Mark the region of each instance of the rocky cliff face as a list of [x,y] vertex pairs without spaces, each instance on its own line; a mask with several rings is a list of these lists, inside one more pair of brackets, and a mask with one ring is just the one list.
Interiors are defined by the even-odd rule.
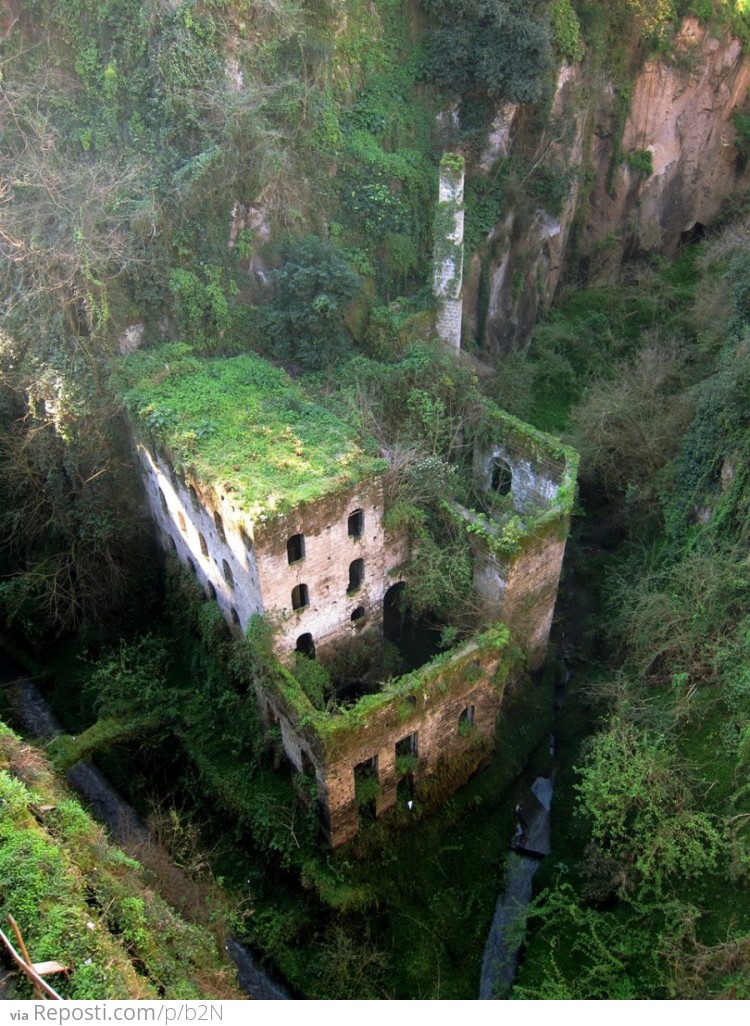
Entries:
[[[736,150],[733,114],[745,105],[750,83],[750,58],[729,34],[716,40],[694,18],[688,18],[675,39],[672,59],[646,62],[632,84],[630,110],[621,134],[617,127],[617,94],[612,82],[585,83],[586,67],[564,67],[559,76],[550,124],[536,144],[531,164],[557,163],[575,171],[570,191],[555,215],[542,211],[519,213],[518,204],[509,208],[467,268],[464,315],[468,330],[488,349],[500,349],[522,340],[541,311],[548,306],[564,272],[576,272],[590,281],[612,280],[625,257],[650,253],[673,254],[680,245],[713,221],[726,197],[750,184],[750,177]],[[505,106],[495,120],[481,164],[489,175],[498,158],[510,155],[523,135],[523,108]]]

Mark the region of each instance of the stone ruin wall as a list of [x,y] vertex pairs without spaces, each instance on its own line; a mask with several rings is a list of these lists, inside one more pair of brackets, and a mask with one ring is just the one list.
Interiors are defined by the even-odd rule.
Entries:
[[[544,660],[550,632],[570,520],[570,512],[561,510],[559,516],[546,519],[541,527],[532,527],[528,535],[521,539],[519,551],[512,557],[504,558],[495,554],[487,540],[478,535],[471,536],[474,559],[474,587],[484,602],[488,617],[503,620],[511,629],[514,639],[527,652],[532,669],[540,668]],[[485,491],[490,488],[493,460],[500,459],[506,463],[512,475],[510,493],[518,513],[539,512],[540,516],[552,508],[565,472],[564,464],[551,458],[530,459],[521,441],[512,441],[475,454],[475,476]]]
[[[256,543],[265,609],[279,614],[278,648],[280,652],[294,651],[299,636],[310,633],[317,655],[324,654],[327,646],[364,628],[382,627],[383,598],[389,587],[400,579],[397,572],[408,556],[408,540],[405,532],[394,534],[385,531],[382,476],[376,474],[357,485],[295,510],[281,519],[256,527]],[[304,558],[289,564],[287,551],[287,539],[297,535],[304,535]],[[350,563],[362,559],[365,578],[356,590],[348,592]],[[306,584],[310,604],[296,612],[291,607],[292,588]],[[349,536],[349,516],[358,510],[362,510],[363,530],[359,537]],[[352,614],[362,610],[364,615],[353,621]]]
[[[498,670],[507,654],[493,644],[483,648],[471,641],[447,663],[419,671],[419,684],[403,695],[394,695],[386,704],[369,712],[358,727],[332,736],[327,752],[310,729],[300,728],[275,695],[264,691],[258,696],[266,723],[280,726],[285,751],[297,772],[315,772],[323,825],[333,848],[352,840],[360,828],[360,815],[356,796],[355,767],[376,758],[378,780],[381,791],[376,804],[376,816],[382,815],[396,804],[399,780],[396,768],[396,744],[415,733],[418,764],[412,775],[416,784],[438,771],[441,761],[469,755],[465,768],[465,780],[483,762],[494,741],[496,723],[507,681]],[[462,730],[459,726],[461,714],[471,708],[472,727]]]
[[464,171],[459,173],[453,168],[441,164],[439,183],[438,218],[443,211],[446,215],[444,227],[436,218],[433,277],[433,292],[438,301],[436,324],[437,335],[443,342],[457,349],[461,348],[463,294],[462,289],[464,251]]
[[[310,633],[317,653],[363,628],[382,625],[383,596],[389,587],[400,579],[396,570],[408,558],[408,539],[405,531],[387,535],[384,525],[382,476],[378,475],[298,509],[287,516],[254,527],[238,513],[230,497],[208,499],[176,476],[165,458],[158,457],[142,444],[138,448],[148,502],[166,551],[174,551],[182,564],[191,567],[204,592],[216,601],[231,628],[245,631],[252,614],[273,614],[277,620],[277,650],[281,659],[288,659],[301,635]],[[364,565],[364,578],[358,589],[347,594],[350,563],[360,558]],[[304,558],[289,564],[287,540],[297,534],[304,535]],[[310,603],[297,611],[292,608],[292,590],[299,584],[306,584]],[[364,527],[360,538],[348,536],[349,514],[361,509]],[[354,622],[351,613],[363,609],[365,614]]]

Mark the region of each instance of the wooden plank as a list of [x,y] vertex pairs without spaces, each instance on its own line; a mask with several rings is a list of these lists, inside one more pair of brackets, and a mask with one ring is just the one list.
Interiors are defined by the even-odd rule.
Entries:
[[[8,915],[8,919],[11,925],[18,943],[24,960],[27,966],[31,966],[31,960],[29,956],[19,927],[16,921],[12,915]],[[34,987],[36,998],[43,999],[43,992],[35,978],[31,977],[34,981]]]
[[56,1000],[65,1000],[40,976],[39,976],[31,966],[23,960],[22,956],[16,951],[9,939],[4,932],[0,929],[0,940],[5,946],[15,961],[23,972],[50,997]]
[[56,961],[44,961],[46,962],[31,963],[31,966],[38,975],[42,976],[54,974],[65,973],[69,972],[69,967],[62,964]]

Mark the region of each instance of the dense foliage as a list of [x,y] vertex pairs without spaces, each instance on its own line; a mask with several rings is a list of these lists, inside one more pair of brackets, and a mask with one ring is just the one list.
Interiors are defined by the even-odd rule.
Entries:
[[[629,108],[631,70],[655,51],[667,53],[681,16],[748,37],[745,5],[720,0],[20,0],[1,16],[3,62],[0,77],[0,611],[3,631],[22,650],[56,660],[53,696],[72,733],[51,746],[59,767],[95,751],[146,812],[144,794],[162,789],[196,819],[184,828],[176,811],[165,833],[198,836],[198,818],[227,841],[214,855],[240,910],[233,925],[308,997],[470,997],[512,824],[506,790],[547,728],[545,687],[510,696],[501,728],[509,739],[490,771],[445,805],[440,819],[370,824],[346,860],[320,852],[313,779],[284,773],[278,736],[262,732],[251,689],[267,671],[261,638],[231,638],[214,605],[171,566],[161,595],[156,554],[141,526],[138,486],[110,379],[113,364],[124,363],[137,378],[129,397],[186,468],[198,469],[202,455],[223,480],[246,470],[248,434],[282,419],[286,435],[254,433],[259,490],[301,487],[296,499],[315,494],[321,474],[339,467],[341,422],[374,436],[388,461],[391,522],[407,524],[422,548],[420,564],[406,569],[411,606],[441,629],[445,643],[476,626],[468,545],[443,501],[467,493],[471,431],[482,415],[482,391],[545,430],[566,430],[582,454],[585,522],[573,559],[601,607],[579,668],[587,698],[573,697],[578,729],[594,737],[562,755],[557,852],[548,865],[517,997],[747,996],[749,932],[744,894],[750,880],[749,265],[743,225],[669,265],[659,261],[628,267],[618,284],[564,295],[524,350],[505,355],[482,379],[429,344],[429,280],[437,164],[445,147],[462,149],[467,157],[467,250],[480,256],[478,336],[487,307],[493,228],[512,211],[519,232],[540,209],[557,217],[572,188],[564,151],[576,127],[546,116],[556,59],[586,60],[585,88],[608,72],[616,95],[613,134],[621,134]],[[146,892],[126,890],[125,869],[73,804],[62,798],[48,829],[28,813],[39,797],[14,741],[2,738],[2,900],[19,910],[39,957],[59,955],[71,923],[85,923],[83,889],[61,838],[87,836],[89,868],[99,858],[96,895],[109,930],[145,969],[138,979],[116,950],[85,927],[70,958],[122,965],[122,972],[78,976],[76,996],[144,993],[184,997],[196,992],[174,964],[170,913]],[[513,153],[478,171],[485,130],[502,101],[532,104]],[[302,660],[299,682],[320,709],[331,700],[331,680]],[[256,351],[296,373],[318,372],[305,383],[322,397],[324,414]],[[651,173],[650,157],[621,153],[616,139],[612,168],[625,159],[642,176]],[[244,419],[225,419],[239,391],[247,399]],[[162,951],[154,941],[153,917],[168,924]],[[173,847],[186,862],[199,860],[191,844]],[[534,140],[554,140],[538,161]]]

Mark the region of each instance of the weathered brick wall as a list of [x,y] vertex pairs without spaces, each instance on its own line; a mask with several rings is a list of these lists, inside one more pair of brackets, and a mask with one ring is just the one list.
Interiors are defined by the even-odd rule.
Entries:
[[[382,477],[376,476],[355,487],[324,498],[309,506],[299,508],[282,519],[258,526],[255,533],[261,589],[266,610],[275,612],[279,620],[278,649],[280,653],[293,651],[300,635],[310,633],[318,654],[334,641],[348,636],[365,625],[369,627],[382,624],[382,603],[385,592],[398,576],[388,576],[404,559],[404,537],[389,537],[384,529]],[[298,533],[304,536],[304,558],[290,565],[287,552],[287,540]],[[356,591],[348,593],[350,563],[359,559],[364,562],[364,580]],[[348,533],[349,515],[360,508],[364,515],[364,529],[360,538],[351,538]],[[309,606],[295,612],[292,608],[292,590],[303,583],[308,588]],[[365,617],[353,623],[351,616],[357,608],[365,608]]]
[[[502,619],[510,628],[517,643],[527,652],[531,669],[538,669],[544,662],[555,606],[566,541],[566,529],[560,539],[561,529],[527,541],[522,550],[511,566],[505,585],[502,606]],[[563,525],[567,529],[567,518]]]
[[[386,705],[369,713],[356,733],[340,739],[333,738],[322,767],[323,781],[319,780],[319,791],[327,810],[328,832],[331,844],[336,847],[353,838],[359,830],[359,813],[355,791],[355,767],[377,756],[377,776],[381,791],[376,808],[378,816],[396,804],[399,778],[396,769],[396,744],[409,735],[417,733],[418,765],[413,774],[415,783],[436,772],[440,760],[469,754],[464,767],[466,780],[480,763],[493,742],[497,717],[506,681],[494,677],[503,656],[496,648],[481,649],[470,643],[448,663],[434,669],[426,668],[421,672],[419,684],[402,696],[395,696]],[[459,729],[460,715],[473,705],[473,726],[469,731]]]
[[[355,782],[355,767],[377,757],[377,779],[381,789],[375,806],[378,817],[396,805],[399,779],[396,766],[396,744],[416,732],[418,763],[412,774],[417,785],[440,769],[441,760],[462,758],[461,775],[452,774],[452,789],[466,781],[487,755],[494,742],[496,721],[506,688],[520,677],[523,659],[518,651],[502,640],[488,644],[467,643],[452,659],[436,666],[429,666],[396,682],[397,693],[383,697],[383,702],[352,723],[338,721],[344,729],[317,733],[311,706],[306,717],[277,691],[259,687],[258,698],[264,722],[268,726],[279,725],[286,754],[295,770],[315,773],[323,826],[333,847],[343,845],[357,834],[360,824]],[[459,728],[461,714],[473,706],[473,722],[470,730]],[[301,726],[300,715],[308,722]]]
[[[244,631],[252,614],[274,612],[279,617],[278,652],[284,658],[294,651],[299,636],[310,632],[317,650],[362,628],[381,625],[383,594],[398,579],[397,569],[407,556],[406,532],[390,535],[384,530],[382,480],[379,476],[294,511],[285,518],[255,527],[232,504],[231,495],[200,496],[195,487],[176,478],[167,460],[138,444],[149,506],[167,549],[173,548],[182,563],[191,567],[208,596],[214,597],[231,627]],[[287,539],[296,533],[305,535],[305,557],[290,566],[287,553]],[[350,562],[359,559],[364,561],[364,580],[357,590],[347,595]],[[292,589],[303,582],[309,589],[309,606],[297,612],[292,611]],[[348,515],[359,508],[364,512],[364,531],[358,539],[348,536]],[[364,607],[365,617],[352,622],[352,611]],[[216,524],[217,511],[224,535]]]

